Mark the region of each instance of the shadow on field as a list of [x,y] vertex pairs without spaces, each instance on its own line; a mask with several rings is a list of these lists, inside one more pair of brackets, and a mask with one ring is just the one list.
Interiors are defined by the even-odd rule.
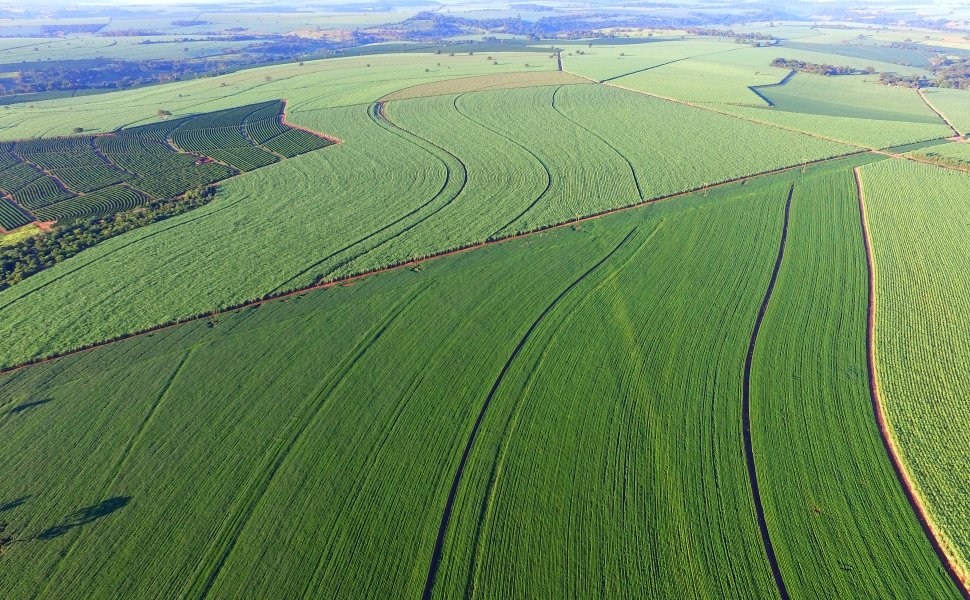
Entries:
[[34,536],[37,540],[50,540],[63,535],[73,529],[90,523],[98,519],[109,515],[126,506],[130,501],[132,497],[124,496],[116,496],[103,501],[95,505],[83,508],[73,513],[66,518],[66,522],[44,530]]
[[11,510],[20,506],[26,502],[31,496],[27,495],[7,502],[0,505],[0,512],[5,512]]
[[7,414],[16,414],[24,411],[47,403],[52,401],[52,399],[48,398],[46,399],[38,400],[21,404],[9,410]]

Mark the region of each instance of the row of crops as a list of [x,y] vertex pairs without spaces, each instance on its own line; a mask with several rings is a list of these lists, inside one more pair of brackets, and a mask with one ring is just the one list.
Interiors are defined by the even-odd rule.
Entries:
[[32,220],[17,206],[13,202],[6,198],[0,198],[0,225],[3,229],[10,230],[29,224]]
[[278,100],[175,119],[144,126],[118,130],[109,135],[27,140],[2,144],[0,156],[0,193],[9,196],[22,210],[14,209],[0,224],[5,229],[12,229],[28,213],[41,220],[67,220],[109,214],[137,206],[152,198],[159,199],[177,196],[191,189],[219,181],[239,173],[249,171],[332,144],[330,139],[290,127],[283,122],[283,102]]
[[865,363],[866,275],[849,168],[781,175],[608,217],[579,232],[565,228],[432,263],[422,272],[404,270],[158,332],[0,377],[6,417],[0,426],[0,497],[9,505],[0,592],[4,597],[304,597],[373,598],[422,596],[451,490],[455,490],[430,597],[518,598],[523,597],[778,598],[759,533],[744,459],[741,390],[745,352],[777,256],[787,193],[794,182],[788,244],[758,341],[752,377],[752,433],[768,526],[791,597],[957,598],[905,501],[879,442],[867,396]]
[[941,544],[960,572],[970,574],[970,382],[967,376],[970,353],[970,283],[967,273],[970,251],[965,241],[970,212],[965,196],[970,179],[968,174],[898,159],[865,166],[861,173],[875,268],[876,297],[875,340],[877,375],[886,416],[905,465],[942,540]]

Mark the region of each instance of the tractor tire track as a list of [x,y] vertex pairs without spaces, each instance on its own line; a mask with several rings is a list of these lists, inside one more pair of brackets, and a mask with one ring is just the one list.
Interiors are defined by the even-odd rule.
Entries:
[[476,439],[489,407],[511,366],[533,334],[548,315],[554,310],[558,303],[589,276],[600,268],[632,238],[637,231],[635,226],[613,249],[560,292],[533,322],[520,339],[501,369],[485,399],[470,432],[453,478],[439,526],[423,594],[424,600],[430,600],[436,580],[443,552],[444,540],[447,533],[454,504],[467,462]]
[[[542,192],[530,203],[529,207],[534,206],[542,200],[551,189],[553,180],[551,171],[546,163],[536,154],[531,150],[522,144],[465,113],[458,106],[458,99],[466,94],[461,94],[455,98],[454,106],[456,111],[462,116],[471,122],[487,130],[517,146],[534,158],[544,170],[546,174],[546,185]],[[520,218],[521,214],[505,225],[491,233],[488,239],[494,239],[507,227]]]
[[[306,293],[363,280],[369,277],[416,266],[435,260],[554,230],[596,220],[613,215],[639,209],[652,204],[686,197],[751,179],[757,179],[834,162],[849,157],[868,153],[862,149],[831,157],[817,159],[728,179],[722,181],[648,199],[623,206],[602,210],[578,217],[565,219],[520,233],[506,235],[495,239],[476,242],[450,249],[434,250],[429,255],[359,272],[355,274],[337,277],[329,281],[311,284],[277,292],[268,292],[256,297],[251,297],[232,304],[187,315],[140,329],[123,332],[112,337],[77,345],[65,350],[50,353],[0,367],[0,375],[5,375],[36,365],[48,363],[70,356],[118,343],[124,340],[146,336],[183,325],[259,306],[273,301],[300,296]],[[0,310],[31,294],[35,289],[1,306]],[[241,202],[244,198],[216,210],[223,210]],[[81,269],[83,265],[71,271]]]
[[[537,198],[524,209],[515,217],[493,233],[490,237],[495,238],[500,236],[501,232],[506,230],[520,220],[534,208],[538,205],[544,194]],[[555,96],[563,86],[559,85],[553,90],[552,103],[554,104]],[[574,123],[556,110],[554,106],[552,106],[556,113],[561,115],[567,122]],[[551,183],[551,173],[550,175],[550,185]],[[547,167],[547,174],[549,171]]]
[[641,200],[644,200],[645,198],[639,179],[631,161],[613,145],[604,138],[579,122],[565,115],[556,105],[556,97],[558,93],[562,88],[562,85],[553,92],[552,105],[553,109],[564,118],[585,131],[592,136],[598,139],[612,150],[622,159],[627,163],[634,181],[637,192]]
[[[662,218],[622,263],[618,265],[604,277],[575,303],[575,307],[562,323],[551,333],[529,373],[527,380],[517,402],[512,416],[502,436],[498,453],[492,464],[486,492],[483,496],[480,512],[472,542],[472,553],[466,585],[465,598],[472,598],[477,584],[478,572],[484,550],[485,531],[490,521],[499,482],[504,471],[510,445],[516,431],[522,410],[522,399],[531,388],[537,374],[541,369],[547,357],[547,350],[558,332],[565,328],[582,306],[608,283],[614,280],[641,252],[665,224]],[[627,483],[624,479],[624,490]]]
[[205,580],[200,586],[197,578],[193,585],[193,589],[201,587],[197,595],[201,600],[207,597],[233,552],[243,532],[257,510],[268,489],[309,426],[314,422],[334,392],[346,379],[363,357],[381,338],[390,327],[419,297],[431,288],[421,288],[395,305],[384,320],[373,328],[358,346],[352,356],[345,360],[336,374],[325,383],[320,391],[315,394],[314,403],[283,442],[274,448],[266,463],[265,477],[242,498],[242,505],[237,513],[226,522],[216,540],[225,543],[214,565]]
[[752,365],[757,343],[758,336],[783,260],[789,225],[790,209],[794,191],[794,183],[789,190],[785,207],[784,219],[778,253],[767,289],[760,307],[751,336],[744,365],[743,382],[742,416],[745,460],[762,541],[778,592],[782,600],[788,600],[789,596],[770,537],[760,493],[757,475],[751,430],[750,386]]
[[922,529],[944,569],[964,599],[970,600],[970,584],[943,547],[933,522],[917,491],[916,486],[908,474],[900,452],[896,446],[890,426],[884,412],[879,390],[875,344],[875,328],[877,293],[877,274],[874,260],[871,237],[869,232],[866,211],[864,190],[860,171],[857,166],[853,171],[857,188],[862,235],[865,249],[868,278],[868,310],[866,344],[870,399],[880,436],[897,478]]
[[360,258],[405,233],[439,212],[446,206],[457,199],[467,184],[467,167],[458,157],[426,139],[400,127],[388,119],[384,112],[382,103],[376,103],[369,109],[369,115],[373,121],[383,128],[434,157],[444,166],[446,173],[445,179],[437,193],[427,201],[406,214],[333,252],[323,258],[316,261],[296,274],[272,289],[270,293],[276,293],[323,265],[375,237],[416,216],[428,207],[433,207],[447,192],[454,175],[447,161],[414,139],[420,140],[441,151],[456,161],[461,170],[458,190],[440,205],[421,217],[368,248],[352,256],[340,259],[324,273],[316,278],[315,283],[318,283],[342,267]]

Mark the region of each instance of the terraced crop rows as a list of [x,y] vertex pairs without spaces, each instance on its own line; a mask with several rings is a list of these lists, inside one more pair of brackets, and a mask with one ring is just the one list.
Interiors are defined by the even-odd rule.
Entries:
[[[277,162],[280,156],[291,157],[331,145],[333,140],[285,126],[282,119],[283,101],[276,100],[144,126],[119,130],[109,135],[27,140],[7,144],[0,172],[0,189],[40,219],[66,220],[127,210],[142,203],[145,195],[156,198],[176,196],[198,186],[208,185],[244,171],[249,171]],[[258,137],[270,150],[257,145],[246,133],[250,126],[260,129]]]
[[24,214],[16,205],[6,198],[0,198],[0,227],[8,231],[15,229],[31,222],[31,219]]
[[132,209],[145,203],[145,197],[133,189],[123,185],[117,185],[84,195],[75,197],[35,211],[33,212],[39,219],[47,221],[70,221],[81,217],[107,215]]

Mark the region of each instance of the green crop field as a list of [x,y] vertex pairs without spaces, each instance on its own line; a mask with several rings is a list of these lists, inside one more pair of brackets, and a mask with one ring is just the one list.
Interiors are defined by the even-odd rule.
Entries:
[[939,124],[941,120],[925,104],[914,90],[903,88],[887,88],[876,83],[874,77],[864,76],[825,76],[803,73],[796,75],[784,85],[764,88],[760,90],[780,111],[879,120]]
[[[247,594],[370,596],[420,593],[425,585],[449,490],[483,401],[489,405],[464,467],[434,581],[434,596],[527,594],[533,591],[614,595],[624,590],[652,596],[772,595],[773,583],[758,535],[741,449],[740,380],[744,353],[781,237],[787,189],[801,176],[793,174],[691,197],[433,263],[420,273],[406,271],[193,323],[7,375],[0,382],[4,397],[3,471],[16,475],[0,482],[8,542],[0,588],[12,595],[162,594],[225,597]],[[796,273],[817,263],[812,251],[823,210],[809,193],[796,199],[789,258]],[[923,586],[947,589],[938,565],[926,557],[913,516],[899,511],[895,532],[915,544],[905,566]],[[866,498],[901,506],[883,455],[861,454],[849,443],[839,464],[883,465]],[[880,556],[886,590],[912,590],[896,554]],[[864,521],[870,504],[857,502],[832,515],[841,522]],[[796,463],[799,479],[825,487],[827,472]],[[840,570],[835,562],[815,566],[811,576],[823,581]],[[70,445],[48,468],[34,466],[67,439]],[[766,358],[791,344],[767,332]],[[805,437],[805,448],[824,457],[831,445]],[[840,311],[839,298],[823,297],[818,310]],[[598,534],[582,544],[571,541],[586,527]],[[850,162],[824,180],[844,182]],[[595,355],[597,376],[577,367]],[[678,271],[709,273],[709,278],[680,278]],[[872,423],[855,434],[873,441]],[[547,551],[558,546],[574,548],[572,556]],[[783,510],[805,510],[796,499]],[[77,379],[97,364],[98,375]],[[725,315],[711,328],[711,313]]]
[[658,68],[663,65],[695,57],[719,53],[735,48],[722,40],[688,40],[686,41],[660,41],[638,44],[607,45],[600,42],[587,44],[566,45],[563,54],[563,66],[566,71],[592,80],[599,81],[621,77],[630,73]]
[[949,120],[964,135],[970,134],[970,95],[963,90],[943,89],[931,89],[923,90],[927,100]]
[[[293,121],[340,137],[346,143],[264,168],[224,183],[220,202],[93,249],[86,260],[64,262],[0,294],[0,304],[8,317],[0,326],[0,331],[14,330],[29,320],[43,319],[57,335],[20,340],[3,348],[1,363],[86,343],[324,279],[357,273],[512,233],[531,230],[586,215],[751,174],[853,152],[852,148],[602,86],[582,86],[517,89],[387,103],[383,120],[367,105],[321,110],[292,110]],[[657,150],[664,144],[683,149],[697,130],[711,130],[706,152],[685,161],[676,154]],[[96,304],[75,305],[80,314],[45,309],[49,301],[59,305],[63,294],[87,294]],[[497,147],[528,168],[503,176],[490,161]],[[458,132],[452,125],[465,123],[481,132],[484,142],[440,139]],[[739,140],[749,140],[754,151],[715,163],[708,158],[735,148]],[[616,126],[617,119],[641,114],[639,130]],[[152,281],[141,278],[144,260],[156,265]],[[409,124],[407,108],[412,105],[422,123]],[[592,118],[605,105],[610,107],[610,118]],[[157,268],[160,254],[172,257],[163,268]],[[138,290],[143,284],[155,290],[150,298]],[[226,217],[236,222],[229,231],[220,225]],[[379,209],[391,197],[396,201],[390,209]],[[451,112],[447,122],[435,126],[435,121]],[[156,294],[170,295],[171,301],[161,302]],[[509,185],[517,176],[531,181]],[[388,155],[401,162],[388,165]],[[495,113],[497,104],[508,108]]]
[[355,3],[279,11],[230,0],[215,6],[21,7],[0,18],[0,167],[0,573],[0,598],[73,599],[124,598],[497,598],[948,598],[970,600],[970,302],[969,146],[960,139],[970,125],[970,11],[959,6],[875,4],[852,10],[819,0],[779,8],[765,3],[403,3]]
[[923,162],[933,163],[945,168],[959,170],[970,171],[970,145],[963,143],[942,143],[927,147],[915,149],[905,154]]
[[331,138],[288,126],[283,119],[284,102],[277,100],[194,115],[161,123],[116,130],[107,135],[23,140],[7,144],[6,161],[10,166],[0,170],[0,188],[22,207],[21,218],[29,211],[41,221],[71,221],[82,218],[108,215],[132,209],[144,203],[147,197],[164,198],[180,195],[195,187],[211,184],[239,173],[254,170],[287,158],[324,148],[334,143]]
[[[968,284],[964,271],[968,257],[962,231],[970,217],[963,191],[970,180],[970,175],[901,160],[864,167],[862,171],[876,267],[877,297],[876,343],[879,382],[895,437],[931,515],[943,534],[946,544],[966,570],[970,560],[970,522],[970,490],[967,486],[966,464],[970,464],[970,418],[967,411],[967,384],[963,371],[970,352],[970,332],[966,320]],[[932,271],[920,266],[932,264]]]
[[[856,188],[851,171],[844,170],[800,178],[795,184],[789,237],[777,284],[756,347],[752,378],[752,416],[755,454],[764,473],[764,497],[769,527],[792,597],[851,596],[861,586],[878,597],[927,597],[947,586],[947,579],[923,533],[912,525],[912,511],[898,487],[877,430],[869,400],[865,342],[867,283]],[[876,518],[861,508],[875,505],[881,508]],[[829,577],[817,578],[816,572],[829,572]],[[906,555],[905,564],[894,560]]]
[[789,112],[772,107],[752,107],[719,105],[717,110],[788,130],[823,136],[830,139],[867,148],[885,148],[953,136],[952,131],[943,123],[925,123],[902,121],[891,121],[863,118],[846,117],[798,112]]

